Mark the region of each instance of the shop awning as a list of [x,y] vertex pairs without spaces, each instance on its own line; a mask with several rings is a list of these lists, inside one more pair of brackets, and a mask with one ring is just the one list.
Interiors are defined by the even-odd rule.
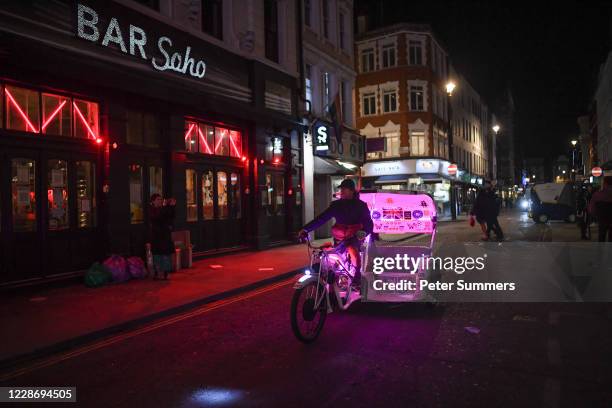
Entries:
[[351,175],[356,173],[350,170],[343,166],[337,163],[335,160],[317,156],[314,156],[314,172],[317,174],[322,174]]
[[387,175],[381,176],[376,179],[375,184],[401,183],[406,183],[408,179],[409,175],[405,174],[402,174],[398,175]]

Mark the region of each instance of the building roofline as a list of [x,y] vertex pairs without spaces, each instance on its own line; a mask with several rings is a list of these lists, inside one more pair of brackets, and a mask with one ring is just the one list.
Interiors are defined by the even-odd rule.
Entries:
[[424,33],[430,34],[441,47],[448,53],[447,47],[445,43],[441,41],[434,31],[430,24],[426,23],[412,23],[404,22],[385,26],[371,30],[355,35],[355,42],[363,41],[382,36],[406,31]]

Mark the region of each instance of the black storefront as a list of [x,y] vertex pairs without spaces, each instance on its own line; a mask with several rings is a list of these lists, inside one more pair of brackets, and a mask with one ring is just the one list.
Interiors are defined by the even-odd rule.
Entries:
[[[261,248],[286,241],[294,227],[301,223],[300,165],[295,159],[300,140],[295,114],[297,79],[259,62],[247,59],[111,1],[31,1],[0,6],[0,97],[0,235],[0,283],[57,276],[82,270],[111,253],[143,255],[148,217],[148,199],[153,192],[177,198],[176,230],[189,230],[196,254],[250,247]],[[289,91],[289,108],[270,109],[264,96],[272,85]],[[175,52],[190,63],[183,72],[166,67]],[[148,42],[139,47],[143,32]],[[162,49],[166,50],[170,59],[166,61]]]

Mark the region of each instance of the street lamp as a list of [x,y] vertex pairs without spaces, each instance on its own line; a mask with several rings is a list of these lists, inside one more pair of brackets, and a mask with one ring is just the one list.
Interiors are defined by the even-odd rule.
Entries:
[[448,95],[451,96],[453,91],[456,87],[456,85],[453,81],[449,81],[446,85],[446,90]]
[[576,159],[575,158],[576,154],[576,150],[577,140],[572,138],[571,143],[573,147],[572,152],[572,171],[574,171],[576,166],[576,162],[575,164]]
[[494,125],[492,129],[493,129],[493,131],[497,134],[499,132],[500,128],[500,126],[498,125]]
[[[449,151],[448,157],[451,162],[455,161],[454,160],[453,143],[453,125],[452,127],[453,115],[452,105],[450,102],[450,98],[452,95],[452,93],[456,87],[456,85],[453,81],[449,80],[446,85],[446,90],[449,98],[447,99],[448,115],[448,143]],[[449,197],[451,205],[451,219],[456,221],[457,209],[457,195],[455,189],[455,185],[452,179],[449,193],[450,197]]]

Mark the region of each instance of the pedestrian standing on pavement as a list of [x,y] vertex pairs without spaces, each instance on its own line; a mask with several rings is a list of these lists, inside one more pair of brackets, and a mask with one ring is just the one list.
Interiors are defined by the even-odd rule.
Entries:
[[577,196],[576,209],[576,215],[581,233],[581,240],[590,240],[590,230],[589,226],[591,222],[591,217],[588,210],[589,203],[591,199],[592,195],[592,185],[588,185],[586,188],[582,188]]
[[495,233],[497,240],[501,241],[504,239],[504,235],[498,220],[499,213],[500,211],[501,201],[493,189],[491,183],[486,183],[484,192],[485,214],[485,220],[487,225],[486,234],[486,238],[489,239],[491,231]]
[[606,236],[608,237],[608,241],[612,242],[612,176],[606,176],[603,181],[603,185],[601,190],[593,194],[588,207],[591,215],[597,218],[599,231],[598,238],[599,242],[606,242]]
[[149,215],[150,222],[149,229],[149,238],[146,249],[150,249],[153,255],[154,273],[154,279],[158,279],[158,273],[163,273],[164,279],[168,279],[168,274],[172,268],[171,257],[175,250],[171,235],[175,213],[176,200],[174,198],[162,199],[161,195],[157,194],[152,194],[150,202],[151,205]]
[[475,221],[479,224],[482,232],[482,240],[488,240],[486,224],[486,197],[485,190],[480,190],[474,202],[474,204],[470,212],[470,225],[474,227]]

